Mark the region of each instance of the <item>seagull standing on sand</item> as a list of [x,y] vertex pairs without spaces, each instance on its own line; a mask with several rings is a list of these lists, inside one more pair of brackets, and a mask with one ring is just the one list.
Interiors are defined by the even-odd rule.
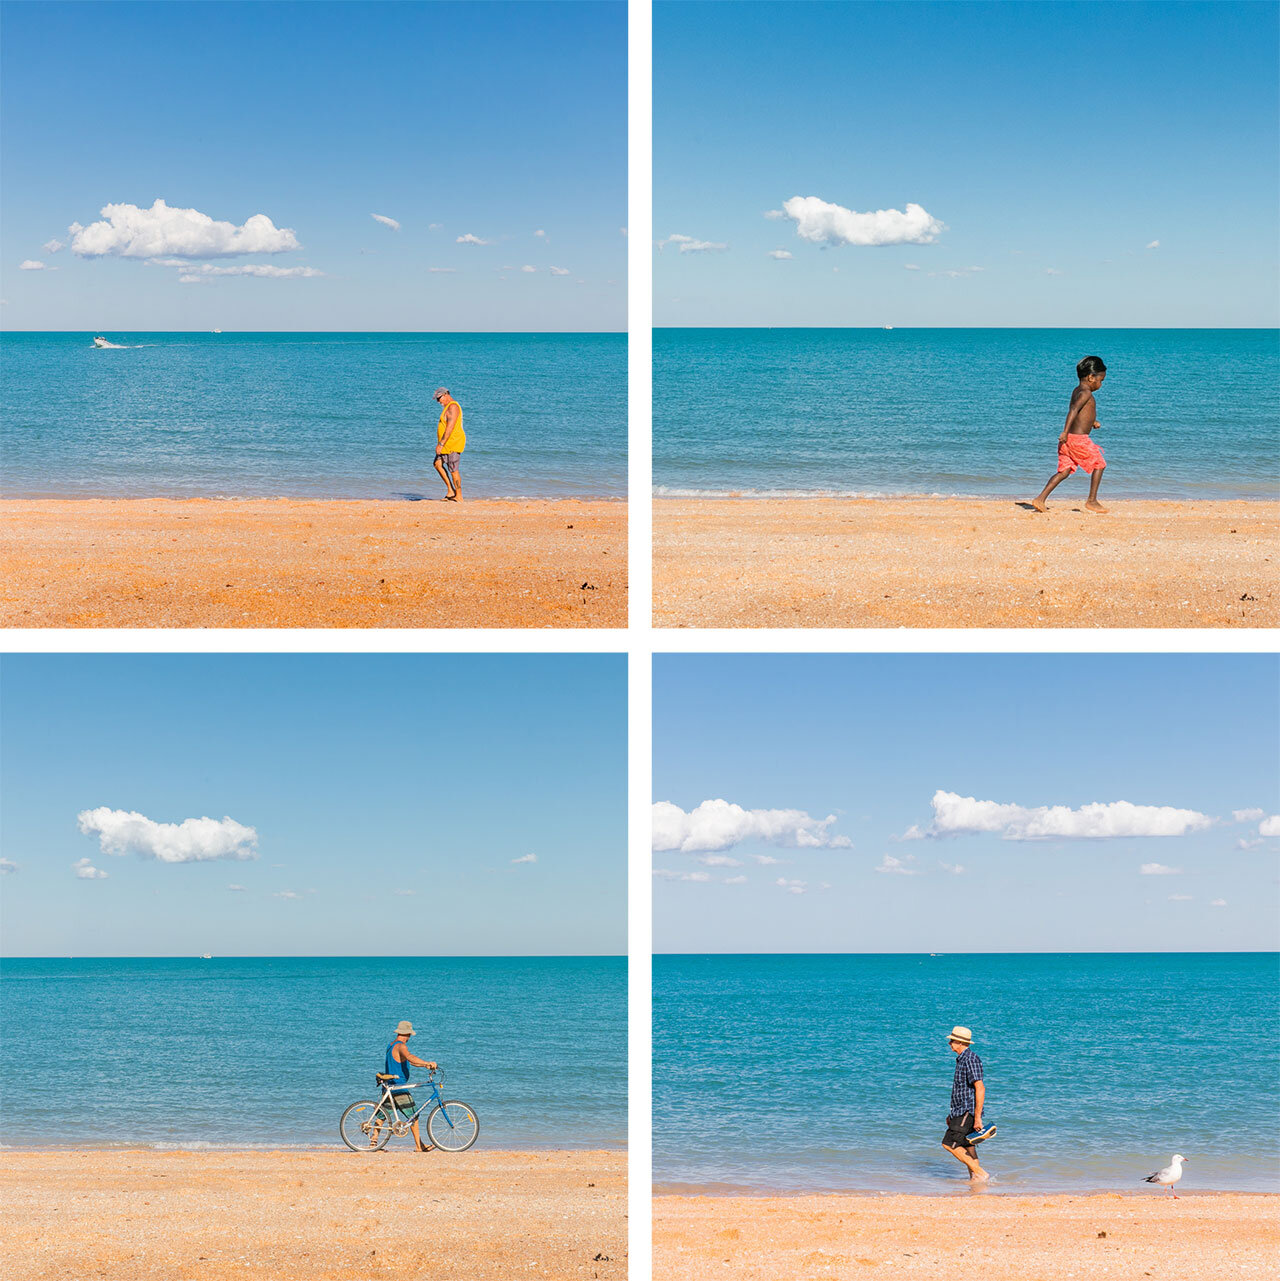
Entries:
[[1171,1159],[1171,1163],[1167,1166],[1148,1176],[1144,1181],[1150,1183],[1166,1186],[1176,1200],[1178,1195],[1173,1191],[1173,1186],[1182,1178],[1185,1159],[1182,1155],[1174,1154]]

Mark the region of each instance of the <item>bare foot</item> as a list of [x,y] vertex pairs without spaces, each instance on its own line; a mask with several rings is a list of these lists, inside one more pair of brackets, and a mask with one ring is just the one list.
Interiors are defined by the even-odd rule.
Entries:
[[990,1175],[985,1171],[970,1171],[970,1182],[980,1183],[989,1181]]
[[1044,499],[1038,497],[1038,498],[1031,500],[1031,505],[1038,513],[1045,513],[1047,509]]
[[1110,510],[1095,500],[1087,500],[1084,505],[1085,509],[1097,513],[1106,513]]

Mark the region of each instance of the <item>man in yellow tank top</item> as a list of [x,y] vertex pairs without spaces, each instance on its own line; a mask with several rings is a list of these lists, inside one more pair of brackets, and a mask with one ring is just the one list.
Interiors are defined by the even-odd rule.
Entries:
[[466,445],[461,406],[452,398],[447,388],[436,388],[434,398],[442,407],[437,427],[437,442],[434,461],[434,467],[447,487],[446,500],[461,502],[461,494],[459,464],[461,455]]

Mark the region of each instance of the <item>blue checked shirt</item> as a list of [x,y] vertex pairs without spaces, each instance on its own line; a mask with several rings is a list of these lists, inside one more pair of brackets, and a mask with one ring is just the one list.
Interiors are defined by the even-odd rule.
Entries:
[[971,1048],[967,1048],[957,1056],[952,1090],[949,1116],[957,1117],[975,1111],[976,1101],[974,1083],[983,1079],[983,1069],[981,1060]]

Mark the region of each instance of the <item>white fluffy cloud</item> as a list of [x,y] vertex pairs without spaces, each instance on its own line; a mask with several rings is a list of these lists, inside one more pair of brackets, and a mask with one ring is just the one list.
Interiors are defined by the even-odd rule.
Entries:
[[78,879],[104,879],[108,878],[108,873],[100,870],[93,866],[90,859],[82,858],[71,865]]
[[510,859],[511,865],[532,864],[537,863],[537,854],[532,853]]
[[227,888],[229,892],[246,892],[246,888],[244,885],[232,883],[234,884],[229,884]]
[[1265,811],[1257,807],[1247,808],[1233,811],[1232,817],[1235,822],[1252,822],[1260,820],[1265,816]]
[[43,261],[27,259],[22,261],[19,269],[25,271],[40,271],[49,269]]
[[675,244],[681,254],[722,251],[727,249],[727,244],[702,240],[682,234],[673,234],[662,240],[657,241],[657,245],[660,251],[668,244]]
[[781,249],[769,251],[768,256],[773,259],[781,261],[786,260],[790,260],[794,257],[789,251]]
[[1182,868],[1170,867],[1156,862],[1143,863],[1138,870],[1141,875],[1182,875]]
[[1058,269],[1050,267],[1045,270],[1045,275],[1057,277],[1064,275],[1064,272]]
[[899,859],[892,855],[885,853],[882,858],[882,862],[874,870],[880,873],[906,875],[916,875],[921,873],[919,869],[909,866],[914,860],[912,856],[908,856],[904,859]]
[[249,860],[258,858],[256,830],[227,817],[217,821],[207,817],[186,819],[180,824],[156,822],[139,813],[99,807],[81,812],[77,820],[80,831],[86,835],[97,835],[103,853],[120,856],[133,852],[144,858],[153,858],[164,863],[183,863],[223,859]]
[[751,840],[795,848],[848,848],[851,843],[847,837],[830,835],[829,829],[836,821],[835,814],[819,820],[802,811],[790,809],[765,809],[749,810],[721,799],[710,799],[688,812],[669,802],[657,802],[652,806],[653,849],[663,851],[676,850],[687,853],[721,851]]
[[652,875],[656,878],[671,881],[705,883],[710,881],[710,874],[706,872],[680,872],[663,868],[655,868]]
[[1223,907],[1227,906],[1227,900],[1219,898],[1211,901],[1210,906],[1213,907]]
[[65,247],[65,243],[55,237],[46,242],[42,246],[47,252],[52,254],[60,251]]
[[168,255],[200,259],[247,254],[287,252],[301,248],[293,229],[277,228],[266,214],[255,214],[240,225],[216,220],[195,209],[172,208],[159,198],[148,210],[132,204],[107,204],[101,210],[102,220],[85,227],[77,223],[70,226],[72,251],[82,257],[116,256],[145,259]]
[[7,858],[0,857],[0,875],[5,875],[13,873],[18,870],[18,864]]
[[1175,902],[1188,902],[1193,901],[1193,896],[1185,894],[1173,894],[1168,896],[1168,901]]
[[1160,247],[1160,241],[1157,239],[1148,243],[1145,248],[1149,250],[1154,249]]
[[554,276],[568,276],[572,274],[570,270],[556,266],[549,266],[549,272]]
[[795,196],[783,202],[782,213],[796,223],[797,236],[812,243],[857,246],[875,246],[908,243],[933,243],[946,226],[918,204],[908,203],[904,211],[891,209],[860,213],[816,197]]
[[250,277],[275,279],[310,278],[322,276],[326,273],[311,267],[299,267],[285,268],[263,264],[246,264],[231,266],[216,266],[206,263],[188,269],[187,273],[179,277],[180,283],[197,283],[203,280],[218,277]]
[[298,900],[302,897],[299,893],[289,890],[276,892],[272,896],[285,900]]
[[1263,837],[1273,837],[1280,836],[1280,815],[1273,815],[1265,818],[1259,823],[1259,834]]
[[520,269],[522,273],[531,274],[536,272],[536,267],[529,265],[523,265]]
[[789,893],[795,895],[802,895],[807,892],[808,884],[802,880],[789,880],[785,878],[778,878],[775,882],[776,885],[784,889]]
[[370,216],[377,222],[395,231],[399,231],[402,228],[400,222],[393,218],[380,214],[374,213]]
[[434,274],[456,274],[457,269],[453,268],[435,267],[429,267],[428,272]]
[[747,883],[748,878],[744,875],[736,875],[725,878],[724,883],[727,885],[738,885]]
[[698,856],[696,860],[704,866],[734,868],[742,866],[741,861],[728,855],[716,853],[711,853]]
[[490,241],[480,238],[471,233],[467,233],[456,238],[456,243],[461,244],[482,246],[491,244]]
[[952,874],[959,875],[964,873],[966,869],[964,865],[956,864],[951,864],[944,861],[939,861],[939,867],[943,870]]
[[1077,809],[1061,806],[1026,807],[983,800],[939,790],[932,796],[933,822],[926,828],[913,827],[904,834],[904,840],[957,834],[996,833],[1009,840],[1062,839],[1098,839],[1181,836],[1211,826],[1213,819],[1196,811],[1165,806],[1136,805],[1126,801],[1088,804]]

